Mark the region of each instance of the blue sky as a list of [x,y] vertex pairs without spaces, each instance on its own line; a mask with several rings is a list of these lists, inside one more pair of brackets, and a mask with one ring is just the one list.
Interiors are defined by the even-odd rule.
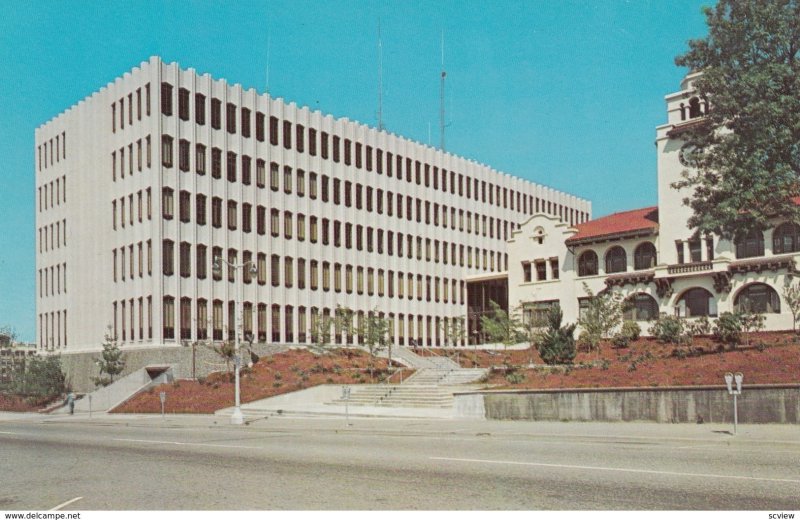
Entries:
[[105,2],[6,1],[0,24],[0,63],[4,64],[0,92],[0,326],[11,325],[24,341],[35,337],[34,174],[34,129],[152,55],[261,91],[268,85],[271,95],[374,126],[377,122],[377,26],[380,19],[383,46],[384,124],[389,131],[423,142],[439,143],[439,79],[442,31],[445,39],[447,150],[496,168],[592,200],[595,216],[656,203],[655,127],[665,121],[663,95],[676,90],[685,71],[674,66],[674,57],[685,50],[687,40],[707,34],[700,8],[708,0],[622,0],[350,1],[186,2],[113,1]]

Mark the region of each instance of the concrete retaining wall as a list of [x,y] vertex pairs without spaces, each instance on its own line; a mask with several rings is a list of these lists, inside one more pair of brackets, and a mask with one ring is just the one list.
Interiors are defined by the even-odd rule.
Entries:
[[[548,391],[492,391],[455,394],[454,410],[458,417],[476,417],[483,408],[485,418],[500,420],[561,421],[646,421],[670,423],[692,423],[701,422],[726,423],[733,422],[733,399],[724,386],[682,387],[635,389],[583,389]],[[794,385],[760,385],[744,386],[742,395],[738,397],[738,418],[740,423],[765,423],[800,424],[800,384]]]
[[[173,367],[173,374],[176,379],[192,378],[193,350],[191,346],[168,346],[164,347],[133,349],[123,349],[126,362],[125,371],[118,377],[123,377],[149,365],[169,365]],[[100,352],[61,353],[62,365],[68,382],[76,393],[85,393],[96,389],[92,379],[100,375],[95,360],[101,357]],[[196,346],[194,357],[195,377],[203,377],[213,372],[225,371],[225,364],[221,357],[208,346]],[[260,356],[269,355],[287,350],[291,347],[282,345],[253,345],[253,352]],[[248,349],[243,347],[242,352],[245,361],[247,361]]]

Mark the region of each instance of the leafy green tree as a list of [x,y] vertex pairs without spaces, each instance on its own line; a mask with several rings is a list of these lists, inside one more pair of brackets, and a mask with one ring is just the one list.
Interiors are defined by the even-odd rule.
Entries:
[[720,0],[715,8],[704,8],[709,31],[707,38],[689,41],[689,51],[676,58],[676,64],[703,73],[696,83],[698,95],[709,102],[710,108],[703,124],[693,127],[684,134],[695,170],[684,174],[684,179],[674,184],[675,188],[690,188],[692,194],[683,201],[694,211],[687,224],[702,234],[711,232],[726,238],[740,239],[753,231],[767,229],[774,218],[798,220],[800,213],[791,198],[800,195],[800,21],[800,3],[796,0]]
[[445,336],[453,346],[460,346],[466,336],[466,327],[463,317],[453,317],[448,320],[447,325],[443,325]]
[[100,371],[100,375],[94,379],[95,384],[101,386],[107,386],[114,382],[114,377],[122,373],[125,367],[125,361],[124,356],[118,345],[116,338],[111,335],[110,327],[104,338],[103,349],[101,352],[101,357],[95,360]]
[[583,329],[581,336],[591,349],[599,348],[600,340],[611,337],[613,331],[622,323],[624,307],[624,301],[621,295],[612,291],[603,291],[595,295],[588,286],[584,282],[583,287],[588,297],[588,306],[578,321],[578,325]]
[[495,301],[489,300],[490,311],[487,315],[481,316],[481,326],[486,340],[490,343],[501,343],[505,345],[510,345],[522,342],[526,339],[524,332],[522,323],[517,314],[510,314],[502,309]]
[[538,351],[543,361],[548,364],[561,364],[572,363],[575,357],[576,351],[574,333],[577,324],[569,324],[562,327],[563,313],[558,305],[548,309],[547,320],[547,328],[540,333],[538,342]]
[[41,357],[37,355],[26,360],[23,373],[14,378],[15,392],[29,397],[38,402],[45,402],[64,393],[66,389],[66,380],[62,368],[60,356],[49,356]]

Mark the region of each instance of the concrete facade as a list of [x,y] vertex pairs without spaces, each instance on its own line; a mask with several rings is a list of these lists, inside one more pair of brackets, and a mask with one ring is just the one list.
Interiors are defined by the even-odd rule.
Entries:
[[764,314],[766,330],[784,330],[793,328],[792,316],[783,295],[783,287],[792,280],[800,247],[800,226],[789,222],[775,222],[775,227],[736,244],[716,236],[693,237],[694,231],[686,226],[692,210],[682,204],[689,192],[671,186],[693,167],[682,133],[694,125],[702,124],[708,109],[707,102],[696,95],[694,85],[699,74],[689,74],[682,83],[680,91],[666,96],[667,123],[657,127],[658,205],[618,213],[574,225],[540,214],[530,217],[509,239],[509,306],[530,313],[556,303],[563,309],[565,323],[579,320],[581,300],[588,296],[585,286],[594,294],[607,289],[617,292],[634,305],[627,319],[637,320],[645,336],[653,319],[662,313],[688,319],[704,316],[715,317],[726,311],[749,310]]
[[[48,352],[97,352],[107,332],[116,337],[124,350],[179,345],[183,342],[229,339],[236,328],[236,289],[244,277],[244,329],[260,343],[299,344],[310,342],[311,322],[343,305],[361,314],[376,310],[393,320],[392,339],[398,344],[443,345],[446,323],[465,316],[465,276],[503,272],[507,267],[506,240],[523,219],[543,211],[573,225],[591,218],[591,203],[433,148],[344,118],[338,119],[153,57],[35,130],[36,214],[37,346]],[[242,270],[212,270],[215,256],[236,264],[251,262],[259,271],[251,277]],[[358,339],[336,336],[334,342],[348,344]]]
[[[536,391],[493,391],[456,394],[454,408],[460,417],[474,417],[483,410],[485,419],[544,421],[647,421],[663,423],[694,423],[698,422],[733,423],[733,399],[724,387],[709,386],[685,388],[678,387],[662,388],[540,390]],[[744,386],[742,393],[738,398],[738,420],[742,423],[763,423],[800,424],[800,385],[760,385]]]

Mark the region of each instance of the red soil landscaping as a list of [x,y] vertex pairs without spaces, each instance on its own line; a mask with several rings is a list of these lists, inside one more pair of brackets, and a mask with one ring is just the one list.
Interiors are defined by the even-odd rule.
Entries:
[[[800,383],[800,338],[793,333],[777,332],[752,334],[749,346],[729,347],[707,337],[696,338],[692,345],[664,344],[651,339],[639,339],[626,348],[616,348],[608,342],[602,342],[599,351],[579,352],[572,367],[542,367],[528,368],[529,364],[541,365],[542,361],[535,349],[516,351],[460,351],[459,360],[462,366],[494,367],[487,382],[500,388],[523,389],[642,387],[724,385],[723,375],[727,372],[743,372],[745,384]],[[510,383],[520,376],[525,377],[521,382]],[[507,377],[511,372],[517,375]]]
[[[351,349],[340,349],[320,355],[306,350],[291,350],[260,359],[251,369],[243,369],[241,376],[241,401],[245,403],[322,384],[345,384],[376,383],[387,375],[387,360],[378,358],[372,358],[367,352]],[[159,394],[162,390],[166,393],[165,412],[170,413],[210,413],[233,405],[235,392],[232,372],[221,372],[196,380],[180,380],[173,383],[163,384],[135,396],[112,411],[118,413],[161,413]],[[411,372],[406,370],[403,377],[407,377]],[[374,375],[370,376],[370,364]]]

